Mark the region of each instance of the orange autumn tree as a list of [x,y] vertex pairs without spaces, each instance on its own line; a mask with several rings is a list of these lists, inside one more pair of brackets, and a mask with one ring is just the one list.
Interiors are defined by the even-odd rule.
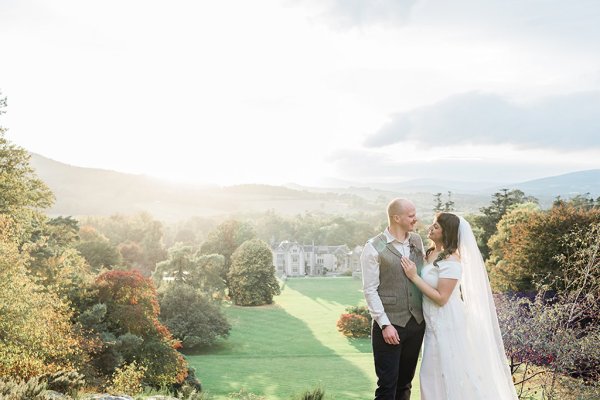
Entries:
[[[499,230],[489,241],[492,250],[487,265],[489,269],[492,286],[498,291],[532,291],[540,284],[548,284],[548,289],[560,291],[564,289],[564,284],[569,281],[569,277],[562,277],[563,271],[561,256],[567,256],[577,249],[589,245],[589,243],[578,243],[576,238],[582,236],[594,224],[600,223],[600,209],[577,207],[567,203],[556,205],[548,210],[538,210],[524,206],[515,209],[505,215],[498,224]],[[566,234],[572,236],[571,241],[565,241]],[[577,232],[581,234],[571,235]]]
[[[107,373],[112,373],[118,367],[135,362],[146,368],[144,383],[151,386],[160,387],[184,382],[187,375],[187,363],[177,350],[180,346],[179,341],[175,340],[167,328],[158,319],[159,311],[156,290],[151,279],[143,277],[138,271],[127,271],[113,270],[101,274],[96,278],[95,285],[97,292],[97,303],[88,310],[87,318],[93,314],[97,316],[93,327],[99,336],[105,339],[104,354],[97,358],[98,362],[97,367]],[[93,317],[86,320],[93,321]]]

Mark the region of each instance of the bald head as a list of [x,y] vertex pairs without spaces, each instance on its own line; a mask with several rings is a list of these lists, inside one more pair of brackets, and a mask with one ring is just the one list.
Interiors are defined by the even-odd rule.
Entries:
[[395,215],[401,215],[408,209],[415,208],[414,204],[409,200],[405,198],[396,198],[391,201],[388,205],[387,211],[388,213],[388,217]]
[[[405,225],[408,220],[416,220],[416,208],[413,202],[407,199],[403,198],[396,198],[391,201],[388,206],[387,213],[388,211],[388,218],[390,227],[394,225],[399,223]],[[407,228],[409,226],[403,226],[403,228]]]

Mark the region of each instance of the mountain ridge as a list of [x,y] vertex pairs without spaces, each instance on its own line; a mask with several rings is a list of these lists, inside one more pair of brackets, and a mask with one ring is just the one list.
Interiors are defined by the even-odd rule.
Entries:
[[547,207],[558,194],[564,197],[589,192],[593,197],[600,196],[600,169],[575,172],[512,184],[500,184],[492,182],[458,182],[433,179],[417,179],[405,182],[379,184],[375,183],[373,187],[360,184],[343,188],[335,187],[310,187],[291,183],[284,185],[248,184],[224,186],[188,183],[176,183],[145,175],[130,174],[104,169],[73,166],[31,152],[31,164],[40,178],[55,192],[56,202],[47,212],[52,215],[71,215],[76,216],[95,215],[130,214],[146,211],[163,220],[177,220],[189,217],[262,212],[269,210],[288,215],[295,215],[307,212],[318,212],[334,214],[351,214],[359,212],[376,212],[382,210],[389,199],[399,196],[410,197],[415,202],[420,213],[430,214],[433,207],[433,194],[440,192],[444,202],[448,191],[452,191],[452,199],[460,208],[460,212],[474,212],[490,202],[493,193],[503,188],[520,189],[539,198],[542,205]]

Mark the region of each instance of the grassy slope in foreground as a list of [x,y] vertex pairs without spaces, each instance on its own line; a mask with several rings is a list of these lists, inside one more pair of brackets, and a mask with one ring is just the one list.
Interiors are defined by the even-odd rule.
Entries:
[[[244,388],[251,392],[264,395],[269,399],[288,399],[293,395],[320,384],[326,391],[328,399],[344,400],[372,398],[376,382],[369,339],[347,339],[336,330],[337,319],[347,306],[364,303],[359,281],[351,278],[300,278],[288,280],[282,294],[275,298],[275,305],[260,307],[227,307],[226,312],[233,326],[229,339],[207,353],[188,357],[189,361],[196,369],[205,389],[217,399],[225,399],[227,394]],[[413,382],[413,399],[419,400],[417,377]]]

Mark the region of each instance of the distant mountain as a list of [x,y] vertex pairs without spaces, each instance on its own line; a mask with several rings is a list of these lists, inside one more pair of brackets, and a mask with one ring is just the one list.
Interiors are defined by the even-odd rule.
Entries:
[[[352,188],[363,188],[371,190],[393,192],[414,193],[418,193],[422,192],[427,193],[444,193],[451,191],[455,193],[472,194],[479,194],[488,193],[493,188],[507,183],[495,181],[454,181],[442,179],[424,178],[397,182],[375,182],[363,183],[330,179],[323,180],[323,182],[331,184],[319,184],[319,187],[310,187],[310,190],[334,189],[336,190]],[[291,183],[285,185],[286,187],[306,189],[309,187]]]
[[492,194],[502,188],[517,188],[540,199],[543,207],[549,206],[556,195],[560,195],[564,198],[588,192],[595,197],[600,196],[600,170],[583,171],[513,184],[499,184],[495,182],[465,182],[425,179],[394,183],[375,183],[367,185],[345,181],[328,181],[332,183],[349,185],[345,187],[312,187],[289,184],[285,186],[255,185],[224,186],[174,183],[142,175],[129,174],[106,170],[73,166],[58,162],[36,154],[32,154],[31,163],[38,175],[56,195],[56,204],[47,212],[52,215],[69,215],[78,216],[93,215],[130,214],[146,211],[160,219],[170,221],[199,216],[263,212],[269,210],[288,215],[316,212],[345,215],[356,213],[382,212],[390,199],[400,196],[411,198],[416,204],[419,215],[427,219],[432,215],[433,193],[443,193],[442,201],[446,201],[447,191],[452,191],[452,198],[461,213],[476,212],[479,208],[489,204]]
[[588,193],[595,198],[600,196],[600,169],[594,169],[575,172],[518,183],[512,186],[530,194],[536,196],[549,196],[556,197],[557,195],[568,198],[578,194],[584,195]]
[[588,193],[594,197],[600,196],[600,169],[580,171],[522,182],[508,182],[480,181],[476,182],[460,181],[453,181],[429,178],[425,179],[417,179],[399,182],[385,183],[378,182],[369,183],[367,188],[365,184],[347,181],[347,185],[344,189],[336,188],[318,188],[289,184],[288,187],[310,191],[321,190],[344,190],[353,193],[361,192],[368,196],[369,192],[379,195],[382,191],[396,193],[441,193],[445,195],[450,190],[453,194],[490,195],[504,188],[523,190],[526,194],[539,197],[543,200],[553,199],[558,195],[564,198],[568,198],[578,194],[584,195]]
[[31,163],[37,174],[52,190],[56,198],[55,205],[47,212],[52,215],[71,215],[76,216],[93,215],[130,214],[145,211],[160,219],[170,221],[184,219],[194,216],[204,216],[224,214],[263,212],[271,209],[279,213],[291,215],[312,211],[341,214],[359,212],[373,212],[373,207],[365,199],[352,194],[336,193],[329,191],[311,192],[278,186],[260,185],[240,185],[227,187],[173,183],[146,176],[122,173],[107,170],[77,167],[58,162],[36,154],[32,154]]

